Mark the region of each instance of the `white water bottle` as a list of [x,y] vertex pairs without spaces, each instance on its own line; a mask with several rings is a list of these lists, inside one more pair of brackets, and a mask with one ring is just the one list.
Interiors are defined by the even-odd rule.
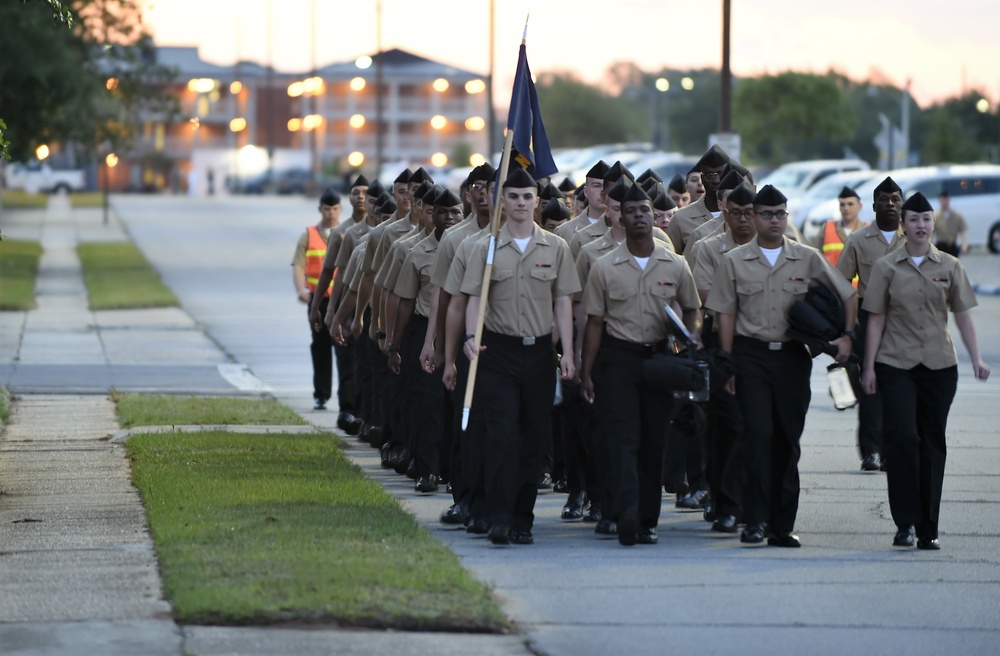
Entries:
[[827,367],[827,374],[830,394],[833,399],[835,407],[839,410],[845,410],[854,407],[858,402],[850,382],[846,367],[843,364],[835,363]]

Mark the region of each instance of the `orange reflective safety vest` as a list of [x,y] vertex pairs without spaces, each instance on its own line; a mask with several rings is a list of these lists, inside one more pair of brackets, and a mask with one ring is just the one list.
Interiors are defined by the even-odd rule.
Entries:
[[[837,229],[837,221],[832,220],[826,222],[824,232],[822,246],[822,253],[831,264],[832,266],[836,267],[844,247],[844,243],[841,239]],[[852,284],[856,289],[858,285],[858,278],[856,275],[852,281]]]
[[[327,242],[322,237],[318,229],[314,226],[307,227],[308,240],[306,249],[305,266],[306,285],[314,294],[323,268],[323,263],[327,248]],[[330,285],[325,291],[324,296],[329,296],[333,285],[331,281]]]

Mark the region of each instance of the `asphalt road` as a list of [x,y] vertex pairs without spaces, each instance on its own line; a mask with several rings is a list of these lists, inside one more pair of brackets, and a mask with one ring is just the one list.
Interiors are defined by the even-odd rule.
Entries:
[[[357,461],[398,496],[478,576],[494,586],[508,613],[520,624],[540,654],[585,654],[678,652],[760,654],[880,654],[997,653],[1000,640],[1000,532],[995,526],[1000,500],[1000,450],[996,438],[1000,409],[996,378],[985,385],[973,381],[960,343],[961,379],[949,426],[949,458],[942,510],[940,553],[894,549],[883,474],[860,474],[854,441],[855,414],[835,412],[826,391],[822,358],[813,369],[813,400],[803,438],[802,495],[797,531],[805,546],[799,550],[741,547],[737,539],[712,533],[697,513],[679,513],[665,502],[658,546],[623,549],[613,540],[599,540],[587,525],[559,522],[562,495],[539,496],[534,546],[499,548],[436,524],[436,515],[448,505],[447,496],[415,496],[408,480],[383,472],[369,450],[352,449]],[[183,307],[236,362],[245,364],[282,399],[301,409],[309,407],[311,391],[305,308],[294,299],[290,262],[297,235],[317,218],[315,203],[301,199],[196,199],[160,197],[121,197],[114,204],[128,231],[181,301]],[[1000,369],[1000,297],[982,296],[974,315],[987,360]],[[974,282],[1000,284],[1000,258],[977,253],[965,259]]]

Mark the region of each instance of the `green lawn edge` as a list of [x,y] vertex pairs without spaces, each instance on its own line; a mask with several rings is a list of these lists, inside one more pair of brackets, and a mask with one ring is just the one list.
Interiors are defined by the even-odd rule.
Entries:
[[119,424],[124,428],[147,426],[204,425],[256,425],[265,426],[288,425],[303,426],[308,424],[296,412],[275,400],[268,398],[226,397],[205,397],[178,395],[160,395],[113,392],[110,399],[116,404]]
[[35,241],[5,239],[0,242],[0,311],[25,311],[35,307],[35,297],[34,293],[40,257],[42,250],[40,243]]
[[164,285],[158,273],[153,269],[139,249],[130,242],[93,242],[79,244],[77,248],[82,265],[84,282],[88,292],[90,309],[95,310],[174,307],[179,304],[171,290]]

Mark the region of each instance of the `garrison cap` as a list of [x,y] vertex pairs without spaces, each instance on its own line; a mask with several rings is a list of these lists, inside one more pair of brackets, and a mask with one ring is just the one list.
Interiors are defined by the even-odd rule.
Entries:
[[352,184],[350,186],[351,190],[352,188],[362,186],[369,187],[370,185],[368,180],[363,174],[359,174]]
[[627,177],[630,181],[634,182],[635,178],[629,169],[619,161],[616,161],[615,164],[610,167],[603,177],[604,183],[614,183],[623,177]]
[[[418,187],[414,190],[413,195],[414,200],[424,201],[424,195],[429,191],[433,189],[433,183],[425,180],[420,182]],[[412,177],[411,180],[412,183]]]
[[580,188],[575,195],[575,200],[582,202],[587,203],[587,199],[583,188]]
[[753,200],[753,204],[757,205],[772,206],[777,206],[787,203],[787,197],[777,189],[771,185],[765,185],[756,195]]
[[682,194],[687,192],[684,177],[677,173],[670,181],[667,186],[669,190],[670,189]]
[[744,179],[742,175],[734,169],[730,169],[720,180],[718,188],[719,191],[735,189]]
[[928,212],[933,212],[933,208],[926,197],[921,192],[917,191],[904,202],[901,209],[903,211],[910,211],[919,213]]
[[603,160],[599,160],[586,174],[586,178],[592,178],[603,179],[609,170],[609,166]]
[[892,194],[894,192],[898,192],[902,195],[902,190],[896,182],[891,177],[887,177],[873,189],[873,200],[877,199],[879,194],[882,193]]
[[406,168],[394,179],[393,184],[408,184],[413,173],[409,168]]
[[696,168],[700,171],[701,167],[718,168],[726,165],[730,163],[730,156],[717,144],[713,144],[699,160]]
[[509,174],[506,180],[503,184],[503,188],[533,188],[537,190],[538,184],[536,181],[524,168],[517,166]]
[[755,191],[744,181],[735,187],[729,194],[726,201],[740,206],[753,204],[755,201]]
[[752,175],[749,169],[736,159],[730,159],[729,164],[730,168],[734,170],[740,174],[743,178],[753,180]]
[[617,180],[607,193],[608,198],[620,202],[624,202],[626,193],[630,187],[634,186],[629,178],[623,176]]
[[544,185],[538,196],[543,200],[547,201],[551,199],[564,199],[565,195],[555,186],[550,183],[545,185]]
[[661,193],[665,192],[662,182],[660,182],[653,178],[647,178],[644,182],[640,183],[642,187],[652,199]]
[[653,201],[653,209],[660,211],[668,211],[677,207],[676,205],[670,197],[664,193],[660,193]]
[[377,199],[380,194],[383,193],[384,189],[382,185],[377,178],[372,180],[368,187],[366,194],[370,197],[376,198]]
[[564,177],[558,186],[558,189],[564,193],[573,192],[575,191],[577,187],[568,177]]
[[376,205],[374,209],[376,213],[383,214],[389,214],[393,213],[397,211],[397,206],[394,200],[389,196],[385,201]]
[[628,188],[622,200],[622,203],[628,202],[651,201],[651,199],[644,189],[639,184],[631,184]]
[[493,176],[492,166],[490,169],[485,168],[489,165],[485,164],[473,168],[467,179],[468,183],[480,181],[485,182],[491,179]]
[[853,189],[847,186],[843,186],[842,189],[838,195],[838,199],[851,198],[857,198],[860,200],[858,193]]
[[341,196],[331,187],[327,187],[320,196],[319,203],[322,205],[326,205],[331,206],[341,204]]
[[414,171],[408,180],[408,184],[412,184],[421,183],[426,181],[433,184],[433,178],[421,167]]
[[462,202],[454,192],[446,188],[442,188],[433,201],[433,205],[436,207],[443,207],[450,208],[462,205]]
[[428,190],[424,194],[421,199],[425,205],[436,205],[438,196],[442,194],[447,189],[440,185],[432,184]]
[[663,182],[662,178],[654,171],[650,168],[648,168],[640,174],[636,179],[636,182],[642,183],[649,179],[653,179],[659,182]]
[[570,211],[560,202],[557,199],[553,198],[546,203],[542,211],[541,216],[542,220],[554,220],[559,221],[570,218]]

